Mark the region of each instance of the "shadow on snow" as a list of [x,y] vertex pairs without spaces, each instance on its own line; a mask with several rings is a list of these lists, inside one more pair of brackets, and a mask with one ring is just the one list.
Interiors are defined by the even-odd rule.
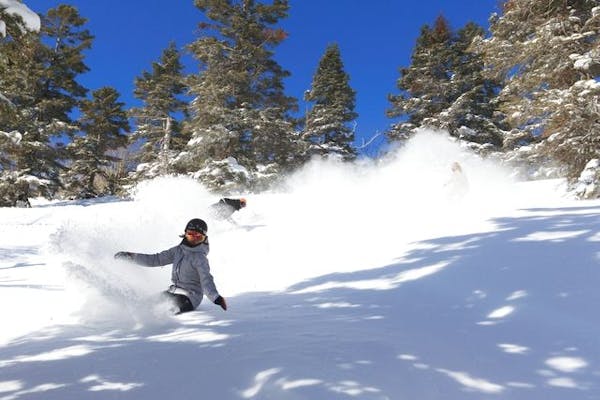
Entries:
[[230,299],[230,311],[223,313],[212,305],[203,304],[198,312],[149,324],[128,328],[103,322],[90,326],[63,326],[12,342],[3,349],[0,364],[0,399],[55,399],[84,398],[159,399],[170,398],[275,399],[407,399],[587,399],[600,392],[600,319],[595,307],[600,303],[598,245],[600,225],[598,208],[533,209],[531,217],[497,219],[497,230],[481,234],[439,238],[414,244],[414,249],[388,266],[358,272],[331,274],[302,282],[281,293],[251,293]]

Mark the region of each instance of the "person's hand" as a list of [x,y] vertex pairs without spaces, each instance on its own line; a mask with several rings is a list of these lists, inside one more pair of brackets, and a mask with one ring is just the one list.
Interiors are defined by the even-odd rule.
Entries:
[[218,296],[214,301],[214,303],[218,305],[225,311],[227,310],[227,305],[225,300],[222,296]]
[[132,260],[134,256],[133,257],[133,253],[129,252],[124,252],[120,251],[122,252],[117,252],[114,256],[115,259],[119,259]]

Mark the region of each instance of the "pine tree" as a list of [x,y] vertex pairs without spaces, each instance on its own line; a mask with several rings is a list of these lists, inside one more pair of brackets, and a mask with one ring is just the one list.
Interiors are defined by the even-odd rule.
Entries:
[[181,131],[181,123],[179,119],[184,111],[187,104],[180,96],[186,92],[186,87],[184,83],[183,68],[176,45],[172,42],[163,52],[159,61],[152,63],[152,72],[144,71],[141,77],[136,78],[134,96],[143,102],[143,106],[131,110],[130,114],[135,120],[136,128],[131,137],[131,142],[140,141],[141,145],[136,161],[142,164],[144,168],[139,168],[131,177],[136,181],[170,173],[172,169],[170,164],[176,152],[182,150],[185,144]]
[[590,158],[600,158],[598,122],[598,86],[597,79],[600,73],[600,7],[596,0],[510,0],[504,4],[503,15],[494,17],[490,30],[494,36],[481,42],[478,47],[484,55],[488,74],[504,81],[504,87],[499,96],[502,110],[507,116],[507,121],[513,130],[528,134],[529,141],[541,143],[533,147],[532,158],[554,158],[563,162],[568,176],[576,178]]
[[355,106],[355,91],[349,86],[349,75],[345,72],[338,44],[331,44],[327,48],[320,61],[312,82],[311,89],[305,93],[305,100],[315,104],[307,114],[302,138],[308,142],[310,147],[308,154],[337,155],[346,160],[350,160],[356,158],[356,152],[352,145],[354,138],[354,130],[348,124],[356,119],[358,115],[354,110]]
[[[546,127],[547,139],[543,141],[539,147],[542,154],[548,155],[562,163],[565,175],[573,182],[578,178],[589,161],[595,159],[600,159],[600,83],[595,80],[579,80],[566,90],[551,90],[545,96],[545,103],[557,102],[562,106],[554,109]],[[594,183],[600,186],[600,180]]]
[[120,160],[109,153],[127,144],[127,137],[124,133],[130,129],[126,112],[123,108],[125,104],[118,101],[119,94],[113,87],[104,87],[93,92],[91,100],[84,100],[81,104],[81,110],[82,114],[79,121],[83,135],[75,137],[73,141],[66,147],[71,156],[72,162],[67,173],[63,177],[68,195],[83,198],[95,197],[115,193],[118,176],[114,176],[111,172],[111,164]]
[[458,30],[451,43],[453,57],[451,65],[452,71],[452,77],[449,85],[451,105],[434,118],[436,126],[446,130],[452,135],[467,141],[491,146],[497,150],[502,146],[504,134],[503,130],[507,128],[503,121],[503,115],[497,112],[496,94],[501,88],[501,84],[485,76],[483,57],[471,49],[473,41],[484,36],[484,28],[470,21],[462,28]]
[[591,26],[584,28],[597,1],[591,0],[509,0],[503,6],[504,13],[501,17],[495,16],[490,27],[493,36],[483,41],[478,47],[485,57],[489,75],[505,84],[500,96],[500,101],[511,127],[526,130],[534,134],[543,132],[546,118],[533,110],[532,100],[543,96],[547,89],[564,89],[581,79],[590,79],[590,75],[575,68],[572,55],[585,54],[597,40],[597,27]]
[[411,65],[400,70],[401,77],[397,80],[397,86],[401,93],[397,95],[389,95],[388,98],[391,103],[391,107],[386,114],[391,118],[402,117],[403,121],[395,126],[388,134],[392,140],[408,134],[413,128],[425,124],[428,118],[436,116],[451,105],[451,86],[452,72],[451,63],[453,56],[451,44],[452,34],[449,24],[443,16],[439,16],[432,27],[425,25],[421,28],[421,32],[411,57]]
[[60,145],[60,138],[73,133],[77,128],[70,117],[70,113],[85,94],[87,90],[75,80],[78,75],[88,70],[83,60],[83,51],[91,46],[92,37],[84,27],[86,21],[73,7],[63,5],[49,11],[42,19],[41,33],[26,33],[17,40],[0,41],[0,52],[3,56],[0,62],[0,91],[6,99],[0,107],[1,121],[0,130],[6,132],[16,132],[22,139],[12,147],[9,157],[11,162],[5,163],[3,175],[8,174],[18,181],[27,181],[27,191],[32,195],[52,196],[60,185],[59,177],[62,167],[61,160],[65,157]]
[[15,160],[20,148],[23,134],[15,129],[13,121],[18,113],[17,107],[9,93],[8,76],[15,71],[11,55],[11,51],[23,46],[27,43],[26,36],[36,36],[24,28],[24,24],[20,17],[6,12],[4,8],[0,5],[0,207],[15,206],[19,198],[27,198],[29,194],[29,186],[25,180],[20,178],[15,169]]
[[190,90],[194,97],[190,109],[191,120],[185,129],[192,135],[187,150],[178,159],[181,170],[195,174],[213,187],[220,186],[228,173],[242,185],[247,183],[247,173],[240,174],[230,170],[223,172],[224,179],[214,177],[216,172],[210,165],[216,163],[221,171],[224,160],[232,159],[249,170],[258,169],[260,164],[273,164],[285,169],[295,158],[293,123],[288,114],[296,108],[296,100],[286,96],[283,90],[283,79],[290,75],[274,59],[273,49],[286,38],[282,30],[274,27],[278,21],[288,15],[288,0],[276,0],[269,5],[251,0],[195,0],[196,5],[211,22],[199,25],[205,33],[188,47],[200,64],[201,72],[190,77]]
[[470,46],[474,39],[483,36],[483,28],[472,22],[468,23],[456,32],[452,31],[444,17],[439,16],[432,27],[425,25],[422,29],[412,56],[412,62],[410,66],[401,70],[401,77],[397,84],[402,94],[388,96],[392,106],[388,111],[389,117],[401,117],[402,121],[392,126],[387,135],[392,139],[407,137],[417,127],[425,126],[447,130],[452,135],[465,140],[498,147],[502,144],[502,124],[495,112],[496,108],[495,97],[499,87],[498,83],[483,75],[484,65],[482,56],[471,51]]

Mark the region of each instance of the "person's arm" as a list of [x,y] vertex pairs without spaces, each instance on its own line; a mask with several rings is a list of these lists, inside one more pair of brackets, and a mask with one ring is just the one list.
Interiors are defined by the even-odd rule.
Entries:
[[159,253],[153,254],[146,254],[127,252],[119,252],[115,254],[115,258],[126,259],[130,260],[140,265],[150,267],[154,267],[167,265],[172,263],[174,259],[175,247],[172,248]]
[[242,204],[240,199],[236,199],[224,198],[223,200],[226,205],[232,208],[233,211],[238,211],[242,208]]
[[215,285],[213,276],[210,272],[210,268],[208,260],[204,255],[200,260],[197,266],[199,275],[204,293],[212,302],[220,306],[223,310],[227,310],[227,305],[225,300],[218,292]]

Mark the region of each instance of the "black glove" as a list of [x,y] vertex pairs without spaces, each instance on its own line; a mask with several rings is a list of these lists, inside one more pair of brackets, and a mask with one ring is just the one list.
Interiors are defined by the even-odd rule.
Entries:
[[214,303],[218,305],[225,311],[227,310],[227,305],[225,300],[222,296],[218,296],[214,301]]
[[129,252],[117,252],[114,256],[115,259],[119,259],[132,260],[134,257],[133,253]]

